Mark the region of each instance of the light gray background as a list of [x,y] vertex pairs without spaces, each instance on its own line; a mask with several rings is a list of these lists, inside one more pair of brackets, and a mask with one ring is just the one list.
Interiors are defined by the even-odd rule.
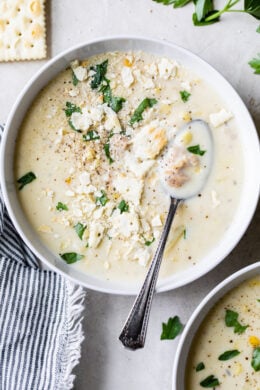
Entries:
[[[124,34],[138,35],[168,40],[186,48],[197,54],[211,64],[227,78],[243,99],[251,113],[260,131],[260,76],[254,75],[247,62],[260,51],[260,35],[255,31],[260,22],[247,15],[235,13],[223,16],[221,22],[207,27],[193,27],[191,20],[193,4],[177,10],[155,3],[151,0],[55,0],[47,2],[48,38],[48,54],[50,58],[73,45],[101,36]],[[197,281],[187,286],[155,297],[145,349],[140,351],[132,352],[125,350],[117,340],[118,335],[133,301],[132,297],[111,296],[88,291],[83,322],[85,337],[82,347],[82,356],[81,361],[76,370],[75,390],[170,390],[172,365],[178,340],[170,341],[160,341],[161,323],[167,320],[169,316],[179,315],[183,323],[187,321],[195,307],[214,286],[235,271],[260,259],[260,209],[259,207],[247,232],[236,248],[227,259],[213,271]],[[46,61],[28,62],[0,64],[0,123],[5,122],[17,95],[28,80]],[[227,0],[215,1],[219,9]]]

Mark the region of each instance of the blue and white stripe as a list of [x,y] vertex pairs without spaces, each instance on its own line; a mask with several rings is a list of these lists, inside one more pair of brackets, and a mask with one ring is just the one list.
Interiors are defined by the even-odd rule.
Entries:
[[39,269],[37,258],[25,245],[16,231],[9,217],[0,194],[0,390],[66,390],[72,388],[74,377],[71,373],[74,366],[78,363],[80,356],[80,345],[83,339],[80,316],[83,308],[84,292],[82,288],[74,285],[56,273]]

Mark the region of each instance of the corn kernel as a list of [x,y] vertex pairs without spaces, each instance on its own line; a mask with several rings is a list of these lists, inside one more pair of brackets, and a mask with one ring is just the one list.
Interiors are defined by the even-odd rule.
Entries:
[[124,61],[124,66],[128,67],[132,67],[132,62],[130,62],[128,58],[125,58]]
[[189,112],[186,112],[182,113],[182,119],[186,122],[188,122],[192,119],[190,113]]
[[242,373],[243,369],[242,365],[241,364],[237,362],[238,363],[235,363],[234,367],[234,371],[233,371],[235,376],[236,376]]
[[191,142],[193,137],[192,138],[192,133],[189,131],[188,131],[184,133],[182,140],[185,145],[187,145]]
[[160,112],[164,114],[170,114],[171,110],[171,106],[168,104],[162,104],[160,107]]
[[250,336],[248,340],[249,340],[250,345],[255,348],[259,346],[260,346],[260,339],[258,337],[254,336]]
[[119,193],[115,193],[112,195],[114,200],[117,200],[120,196],[120,194]]

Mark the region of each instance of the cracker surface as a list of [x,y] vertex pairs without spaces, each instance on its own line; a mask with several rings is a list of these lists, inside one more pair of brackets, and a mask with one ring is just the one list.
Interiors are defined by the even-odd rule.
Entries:
[[44,0],[0,0],[0,61],[8,61],[42,59],[46,57],[46,38],[45,17]]

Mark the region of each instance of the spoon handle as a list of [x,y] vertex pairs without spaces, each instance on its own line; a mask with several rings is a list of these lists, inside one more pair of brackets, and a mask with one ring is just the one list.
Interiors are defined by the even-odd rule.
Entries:
[[136,299],[120,335],[119,338],[125,347],[133,350],[144,347],[145,340],[151,307],[152,301],[159,272],[163,254],[167,239],[175,213],[180,202],[180,199],[171,198],[171,203],[163,231],[161,235],[157,249],[139,294]]

